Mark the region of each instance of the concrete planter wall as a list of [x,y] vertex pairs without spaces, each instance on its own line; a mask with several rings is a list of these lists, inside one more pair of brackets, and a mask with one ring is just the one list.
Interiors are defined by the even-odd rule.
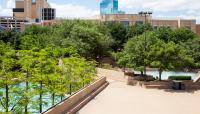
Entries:
[[[173,81],[172,80],[160,81],[148,81],[150,82],[140,81],[134,80],[134,78],[132,77],[128,77],[128,83],[127,83],[128,85],[139,86],[149,89],[172,89],[173,85]],[[193,81],[189,81],[183,80],[182,82],[184,85],[186,90],[199,90],[200,88],[200,82],[198,82],[194,83]]]
[[108,84],[107,80],[106,82],[106,77],[103,77],[99,79],[93,83],[84,88],[75,94],[71,96],[67,99],[43,113],[41,114],[73,114],[77,112],[79,110],[93,98],[105,88]]

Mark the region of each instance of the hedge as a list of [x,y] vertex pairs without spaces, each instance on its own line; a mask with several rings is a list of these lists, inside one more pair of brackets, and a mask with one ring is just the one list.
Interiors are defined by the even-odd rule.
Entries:
[[192,80],[192,77],[190,76],[171,76],[167,78],[170,80]]

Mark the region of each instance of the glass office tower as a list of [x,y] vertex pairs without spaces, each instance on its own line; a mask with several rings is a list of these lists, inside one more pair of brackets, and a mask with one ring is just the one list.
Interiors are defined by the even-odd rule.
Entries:
[[102,2],[100,4],[100,14],[117,14],[118,12],[118,0],[102,0]]

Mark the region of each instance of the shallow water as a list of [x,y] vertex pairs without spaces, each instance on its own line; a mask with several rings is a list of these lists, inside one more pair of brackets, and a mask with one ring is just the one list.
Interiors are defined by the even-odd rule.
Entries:
[[[43,99],[42,97],[43,105],[43,111],[45,111],[51,107],[52,106],[51,95],[49,92],[45,92],[47,93],[43,94]],[[38,107],[39,109],[38,105],[39,107],[39,103],[38,101],[36,106],[34,103],[34,106],[31,102],[28,106],[28,111],[32,113],[30,114],[39,114]],[[12,87],[15,87],[19,89],[24,90],[25,86],[25,83],[19,83],[21,84],[17,84]],[[60,101],[61,103],[61,97],[56,95],[55,98],[55,104],[59,103]],[[34,95],[36,96],[33,96],[31,100],[34,101],[40,100],[39,99],[39,95]],[[0,92],[2,92],[4,97],[5,97],[5,88],[0,87]],[[16,94],[12,94],[10,90],[9,92],[9,96],[10,96],[19,97],[14,95]],[[0,104],[0,113],[3,109],[4,110]],[[67,99],[65,98],[69,97],[69,94],[68,96],[63,96],[63,99]],[[0,98],[1,100],[2,96],[0,96]],[[31,85],[29,82],[29,86]],[[28,88],[31,89],[33,88]],[[9,99],[12,100],[14,99]]]
[[[169,76],[191,76],[193,80],[197,77],[197,73],[192,72],[188,72],[174,71],[163,71],[162,74],[162,79],[165,79],[163,80],[168,79]],[[152,70],[154,71],[147,71],[147,75],[151,75],[155,77],[159,77],[159,72],[156,70]],[[135,73],[139,74],[141,72],[135,71]]]

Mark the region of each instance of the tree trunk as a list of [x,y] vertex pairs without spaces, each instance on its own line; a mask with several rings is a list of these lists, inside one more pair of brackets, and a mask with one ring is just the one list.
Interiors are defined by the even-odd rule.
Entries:
[[144,76],[144,74],[142,70],[141,72],[141,76]]
[[[27,93],[29,88],[28,75],[28,70],[27,73],[26,80],[27,78],[26,83],[26,93]],[[28,114],[28,101],[27,103],[28,99],[26,96],[26,103],[27,101],[25,108],[25,114]]]
[[84,80],[82,84],[84,86],[82,86],[84,89],[85,84]]
[[144,76],[148,75],[146,73],[146,67],[145,65],[144,72]]
[[159,69],[159,80],[160,82],[162,80],[161,75],[162,75],[162,71],[163,70]]
[[52,96],[52,106],[54,106],[55,102],[55,93],[53,93]]
[[70,96],[72,93],[72,84],[70,82]]
[[40,104],[39,102],[40,113],[42,113],[42,96],[43,92],[42,91],[42,85],[43,87],[42,82],[41,80],[40,85],[40,99],[39,97],[40,102],[39,100]]
[[9,110],[9,89],[8,84],[5,85],[6,91],[6,111],[8,114]]
[[126,71],[125,72],[126,68],[126,65],[124,65],[123,69],[124,75]]
[[61,95],[61,102],[63,99],[63,95]]

